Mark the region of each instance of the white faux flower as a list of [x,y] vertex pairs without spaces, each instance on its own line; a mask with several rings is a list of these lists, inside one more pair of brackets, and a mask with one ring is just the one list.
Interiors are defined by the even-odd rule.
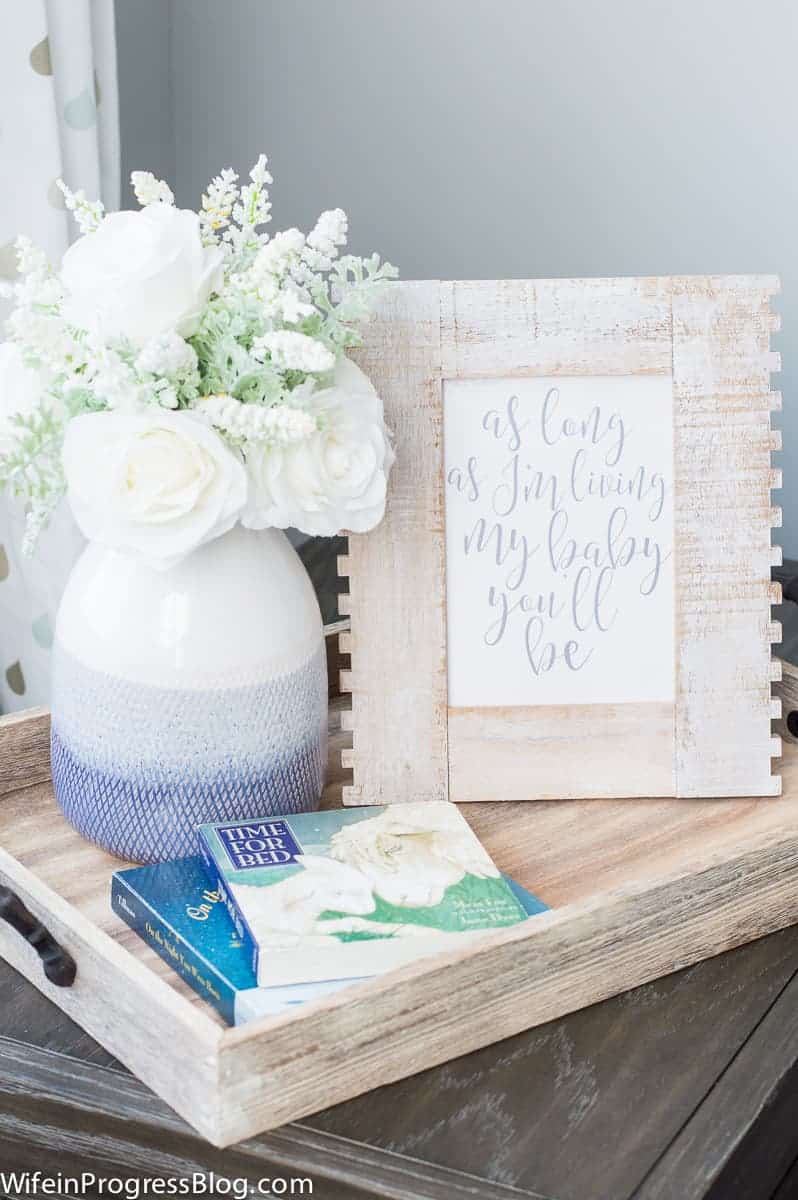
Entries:
[[335,355],[319,341],[307,335],[295,331],[281,330],[271,332],[255,339],[252,349],[252,356],[259,361],[263,361],[268,357],[272,364],[282,370],[293,370],[316,374],[331,371],[335,364]]
[[215,394],[201,397],[191,409],[236,441],[247,442],[290,443],[307,438],[317,430],[316,422],[313,417],[302,409],[285,404],[281,404],[268,407],[256,404],[246,404],[227,394]]
[[186,374],[196,369],[198,361],[196,353],[192,346],[176,333],[172,331],[150,339],[138,354],[136,361],[136,368],[142,372],[171,377]]
[[158,179],[151,172],[143,171],[132,171],[131,176],[131,182],[136,198],[141,206],[145,206],[155,203],[165,203],[170,205],[174,203],[174,195],[166,182]]
[[27,235],[20,234],[16,239],[15,246],[19,274],[24,277],[29,275],[44,276],[49,272],[49,264],[45,251],[31,240]]
[[111,339],[127,338],[136,346],[144,346],[150,339],[173,330],[184,337],[196,332],[201,314],[212,292],[222,285],[223,253],[218,247],[203,247],[197,214],[157,202],[137,212],[116,212],[105,217],[95,232],[80,237],[63,255],[62,280],[66,293],[63,312],[73,325]]
[[326,256],[333,257],[337,254],[337,248],[346,244],[348,229],[348,219],[346,213],[340,209],[324,211],[319,217],[314,228],[308,236],[307,245]]
[[80,374],[73,375],[73,386],[77,388],[88,387],[98,407],[107,408],[119,413],[134,414],[145,411],[153,401],[153,388],[151,382],[147,382],[129,362],[127,357],[95,335],[89,335],[80,343],[84,354],[84,365]]
[[289,281],[277,292],[273,300],[273,304],[283,321],[290,324],[297,323],[306,317],[313,315],[315,310],[312,305],[305,300],[295,285]]
[[207,193],[202,196],[201,209],[199,216],[200,226],[206,240],[213,243],[217,231],[228,226],[239,194],[237,185],[238,174],[230,168],[226,168],[212,180]]
[[185,411],[171,412],[151,410],[137,415],[105,412],[80,415],[68,424],[64,443],[63,460],[70,504],[85,537],[137,555],[156,566],[170,567],[202,544],[222,535],[236,523],[246,498],[246,475],[240,459],[205,422]]
[[285,274],[295,261],[305,245],[305,236],[297,228],[291,228],[277,234],[260,248],[253,263],[253,271],[256,276],[267,275],[279,277]]
[[411,803],[390,806],[377,817],[344,826],[331,840],[330,855],[337,861],[355,869],[368,879],[377,895],[390,904],[413,907],[425,907],[440,904],[447,888],[460,882],[467,873],[481,878],[498,876],[499,872],[478,842],[462,826],[456,812],[445,804]]
[[36,307],[20,305],[13,310],[6,323],[6,333],[24,350],[26,358],[35,360],[44,373],[52,377],[68,377],[85,359],[85,348],[75,336],[73,331],[56,313],[38,311]]
[[99,200],[90,201],[82,189],[73,192],[60,177],[55,181],[64,198],[65,208],[72,213],[82,234],[86,234],[96,230],[103,218],[104,206]]
[[382,403],[367,377],[353,362],[342,358],[336,370],[334,386],[312,393],[306,401],[306,410],[315,419],[318,429],[311,437],[287,446],[250,446],[245,450],[251,489],[241,523],[250,528],[293,527],[313,536],[332,536],[343,530],[363,533],[377,525],[384,515],[388,474],[395,459],[384,423]]
[[16,439],[18,431],[11,418],[16,414],[29,416],[40,406],[43,399],[43,385],[40,373],[26,365],[19,347],[13,342],[6,341],[0,345],[0,455],[8,452]]

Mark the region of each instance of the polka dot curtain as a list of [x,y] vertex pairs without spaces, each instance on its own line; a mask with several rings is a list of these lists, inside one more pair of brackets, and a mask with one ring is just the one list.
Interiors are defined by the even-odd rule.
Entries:
[[[113,0],[0,0],[3,35],[0,41],[0,159],[3,165],[4,188],[0,189],[0,279],[13,280],[16,270],[14,240],[19,232],[31,236],[57,263],[72,233],[55,180],[61,175],[70,186],[101,197],[107,208],[119,208],[119,146]],[[49,656],[55,613],[64,582],[83,543],[65,507],[59,511],[31,559],[20,554],[25,512],[18,503],[0,498],[0,710],[6,712],[48,702]],[[4,321],[9,305],[0,300],[0,320]]]

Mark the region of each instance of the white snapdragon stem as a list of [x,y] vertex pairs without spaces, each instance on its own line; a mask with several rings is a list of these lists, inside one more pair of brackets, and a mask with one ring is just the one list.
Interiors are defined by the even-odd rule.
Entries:
[[63,195],[66,208],[72,213],[82,234],[93,232],[99,227],[104,215],[104,207],[99,200],[89,201],[82,189],[74,192],[59,177],[55,183]]
[[235,441],[250,442],[261,442],[286,445],[303,440],[313,434],[317,427],[315,418],[301,409],[282,404],[271,407],[242,403],[230,395],[217,394],[203,397],[196,402],[195,410],[214,426]]
[[130,179],[134,193],[140,205],[144,207],[154,203],[174,204],[174,195],[166,182],[158,179],[151,172],[143,171],[132,171]]
[[252,355],[256,360],[263,361],[268,357],[272,364],[279,368],[299,371],[309,374],[324,373],[333,369],[336,361],[335,355],[322,343],[314,338],[296,331],[282,330],[268,333],[256,339],[252,348]]
[[209,184],[207,193],[203,194],[199,216],[200,224],[205,242],[214,242],[218,232],[228,226],[239,196],[238,181],[238,174],[230,168],[225,168]]

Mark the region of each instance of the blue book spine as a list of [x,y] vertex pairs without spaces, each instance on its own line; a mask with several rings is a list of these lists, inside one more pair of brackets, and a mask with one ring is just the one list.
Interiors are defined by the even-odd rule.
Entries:
[[207,872],[221,897],[238,936],[249,955],[254,977],[258,980],[259,947],[247,922],[240,911],[232,896],[225,878],[218,865],[204,834],[203,829],[198,829],[198,845]]
[[175,930],[144,902],[140,896],[115,874],[112,881],[111,903],[114,910],[143,940],[205,1000],[213,1005],[228,1024],[233,1024],[235,1020],[236,990]]

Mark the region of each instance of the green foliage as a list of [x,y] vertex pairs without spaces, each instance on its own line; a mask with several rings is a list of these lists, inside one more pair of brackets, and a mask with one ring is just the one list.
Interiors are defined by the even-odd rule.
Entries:
[[69,418],[79,415],[83,413],[102,411],[107,407],[104,401],[97,397],[93,391],[86,387],[72,387],[64,391],[62,397],[67,414]]
[[0,489],[7,488],[13,495],[26,497],[44,520],[53,511],[65,490],[65,485],[60,455],[63,436],[63,423],[48,409],[41,409],[29,415],[15,414],[10,419],[15,430],[12,445],[0,459]]
[[376,298],[387,282],[397,279],[398,270],[389,263],[382,263],[378,255],[374,254],[365,260],[348,254],[334,262],[328,279],[317,278],[309,288],[312,301],[319,311],[298,326],[301,331],[322,341],[338,355],[348,348],[363,343],[357,325],[370,319]]

